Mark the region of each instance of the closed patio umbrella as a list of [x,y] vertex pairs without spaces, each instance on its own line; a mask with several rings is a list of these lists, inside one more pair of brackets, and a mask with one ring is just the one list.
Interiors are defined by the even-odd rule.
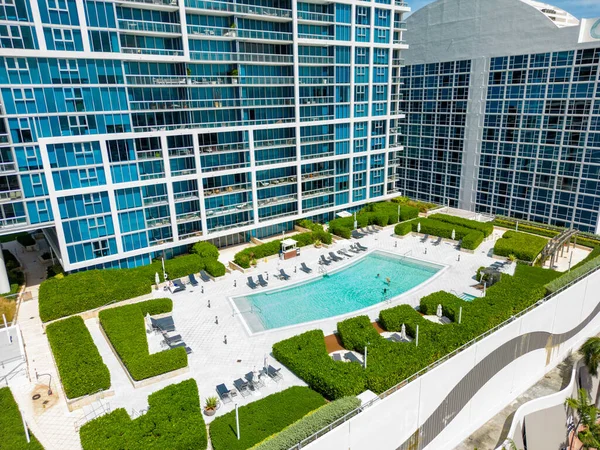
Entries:
[[421,229],[421,223],[419,222],[417,226],[417,232],[420,233]]
[[401,329],[401,339],[404,340],[402,341],[407,340],[406,329],[406,327],[404,323],[403,322]]
[[151,319],[149,313],[147,313],[145,317],[146,330],[148,334],[152,332],[153,328],[152,329],[152,324]]
[[455,231],[454,229],[452,230],[451,239],[454,240],[455,240]]
[[160,278],[158,272],[156,272],[155,275],[155,283],[157,287],[157,290],[160,283]]
[[438,318],[441,318],[443,314],[442,309],[442,305],[440,304],[438,304],[437,310],[437,314],[436,314]]

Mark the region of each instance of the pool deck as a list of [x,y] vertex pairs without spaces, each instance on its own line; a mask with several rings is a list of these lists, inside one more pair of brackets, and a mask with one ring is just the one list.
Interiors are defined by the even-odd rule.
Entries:
[[[429,281],[394,299],[372,306],[365,311],[309,323],[249,335],[241,321],[234,313],[229,297],[248,294],[253,292],[246,284],[246,277],[269,273],[269,287],[281,287],[305,280],[317,273],[317,260],[321,254],[347,247],[355,240],[345,240],[334,243],[329,249],[303,248],[299,258],[283,261],[276,259],[259,263],[258,267],[246,275],[236,271],[215,282],[202,283],[204,294],[200,286],[175,294],[160,290],[153,293],[154,298],[171,297],[174,303],[173,316],[178,333],[194,351],[189,357],[189,372],[142,388],[134,389],[102,334],[96,318],[85,321],[110,372],[115,395],[107,399],[111,412],[123,406],[130,415],[147,407],[147,395],[169,385],[192,377],[197,381],[202,404],[206,397],[216,395],[215,386],[224,382],[231,390],[234,380],[253,370],[262,368],[265,360],[276,368],[281,366],[270,354],[274,343],[311,329],[321,329],[326,336],[334,333],[339,320],[357,315],[368,315],[373,323],[380,311],[401,304],[418,305],[420,298],[433,292],[443,290],[457,294],[467,293],[480,296],[480,292],[472,287],[476,283],[473,277],[478,267],[487,266],[496,261],[490,255],[495,241],[503,232],[497,231],[482,243],[479,249],[473,254],[458,251],[450,241],[433,246],[433,241],[421,242],[422,236],[408,236],[401,239],[393,237],[393,227],[389,226],[379,233],[362,238],[359,242],[371,250],[379,249],[448,266]],[[56,380],[56,369],[49,355],[49,347],[41,326],[37,305],[37,288],[41,278],[31,253],[24,262],[28,274],[28,289],[33,299],[22,304],[19,319],[26,347],[30,373],[35,369],[41,373],[48,372],[53,374],[53,388],[60,401],[47,410],[35,412],[29,395],[34,388],[35,380],[27,386],[20,386],[16,395],[33,431],[47,449],[80,449],[78,436],[73,424],[83,416],[83,411],[68,412],[62,391]],[[283,379],[280,383],[270,382],[258,392],[245,398],[237,395],[237,403],[242,405],[294,385],[305,384],[283,366]],[[290,281],[280,281],[273,276],[282,267],[292,277]],[[218,408],[216,416],[232,411],[235,405],[231,402]],[[313,268],[313,275],[306,275],[297,268],[302,261]],[[221,253],[221,261],[233,254],[233,249],[227,249]],[[514,271],[514,264],[506,267],[506,271]],[[330,269],[347,262],[333,263]],[[235,251],[245,248],[239,245]],[[204,417],[208,423],[213,419]]]

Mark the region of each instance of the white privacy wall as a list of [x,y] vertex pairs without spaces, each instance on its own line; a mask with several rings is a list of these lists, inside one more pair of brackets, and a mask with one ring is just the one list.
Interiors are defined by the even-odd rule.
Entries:
[[311,450],[405,449],[410,445],[408,441],[413,435],[411,449],[443,450],[452,449],[553,368],[570,353],[577,350],[584,340],[600,330],[600,270],[564,291],[387,397],[306,447]]

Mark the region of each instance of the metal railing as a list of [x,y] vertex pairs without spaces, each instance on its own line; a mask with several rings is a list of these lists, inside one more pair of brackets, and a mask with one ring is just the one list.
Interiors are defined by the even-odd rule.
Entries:
[[122,53],[139,54],[145,54],[167,56],[183,56],[183,50],[169,49],[155,49],[149,48],[121,47]]
[[185,0],[186,7],[195,8],[211,11],[220,11],[236,13],[262,15],[292,19],[292,15],[290,10],[269,7],[244,4],[237,4],[225,2],[217,2],[201,0]]
[[368,407],[394,393],[426,373],[439,366],[453,357],[504,327],[555,297],[557,295],[576,284],[600,269],[599,265],[573,281],[551,294],[539,300],[532,305],[511,317],[500,324],[494,327],[446,355],[380,394],[375,398],[333,422],[297,444],[289,448],[289,450],[299,450],[353,417],[362,412]]
[[297,11],[297,16],[299,20],[312,21],[320,22],[333,23],[334,21],[334,15],[332,14],[321,13],[305,11]]
[[163,33],[181,34],[181,29],[179,24],[159,22],[146,21],[140,20],[126,20],[120,19],[118,22],[118,27],[120,30],[141,31],[146,32]]
[[2,385],[2,382],[5,382],[7,387],[9,379],[16,375],[21,368],[21,366],[25,365],[26,363],[25,358],[23,355],[22,357],[18,357],[23,359],[23,361],[21,362],[4,376],[0,377],[0,385]]

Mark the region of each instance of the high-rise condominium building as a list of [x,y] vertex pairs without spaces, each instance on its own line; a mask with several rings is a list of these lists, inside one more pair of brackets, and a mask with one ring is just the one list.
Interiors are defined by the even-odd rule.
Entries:
[[396,177],[399,154],[399,90],[400,51],[405,48],[403,14],[410,10],[401,0],[305,0],[0,0],[0,86],[2,99],[0,123],[0,234],[42,228],[68,271],[92,267],[130,267],[151,262],[152,256],[178,254],[191,242],[207,239],[221,246],[247,241],[250,235],[262,237],[291,228],[300,217],[331,217],[337,212],[398,195]]
[[407,65],[402,70],[402,108],[407,118],[402,130],[406,140],[398,175],[400,191],[409,196],[485,213],[509,216],[563,226],[572,226],[583,231],[600,232],[600,85],[598,81],[600,62],[600,19],[579,20],[559,8],[528,0],[438,0],[407,18],[407,39],[410,49],[404,53]]

